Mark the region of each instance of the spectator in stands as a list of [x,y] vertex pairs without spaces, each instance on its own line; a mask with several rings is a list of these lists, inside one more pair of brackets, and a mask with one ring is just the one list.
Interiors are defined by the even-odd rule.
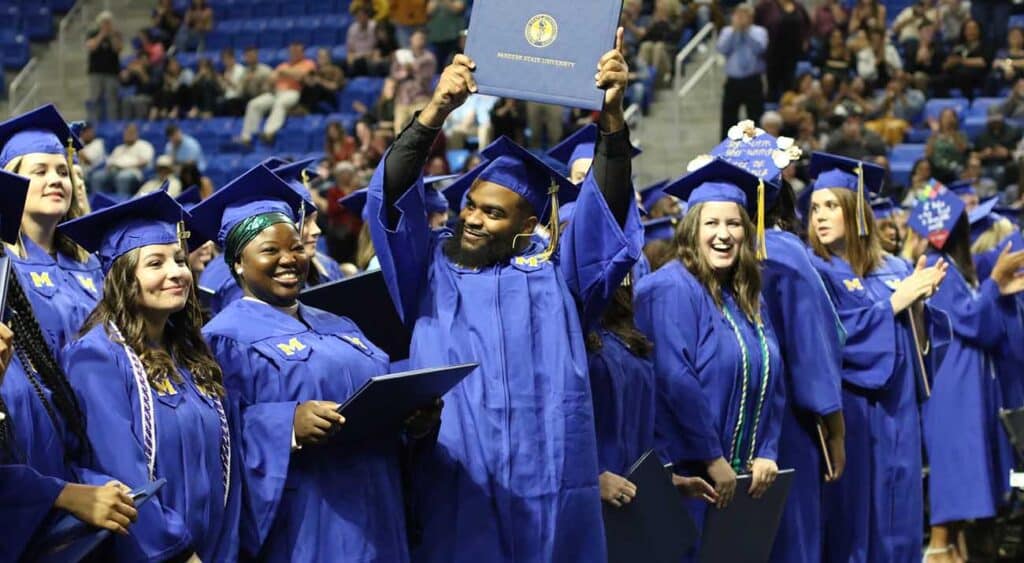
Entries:
[[150,112],[150,120],[167,118],[176,119],[180,116],[185,116],[193,106],[193,94],[192,85],[194,78],[194,73],[189,69],[183,68],[175,57],[169,57],[159,84],[155,90],[154,100]]
[[377,76],[387,76],[390,72],[393,55],[399,49],[399,45],[396,39],[394,29],[390,22],[386,22],[382,23],[378,22],[375,29],[376,43],[371,70],[371,74]]
[[121,72],[119,77],[121,85],[131,92],[121,100],[121,112],[122,118],[130,120],[147,119],[153,100],[153,95],[156,85],[147,55],[140,50],[136,56]]
[[973,99],[977,92],[983,88],[990,65],[989,61],[990,57],[981,40],[982,35],[980,23],[969,19],[964,25],[962,34],[959,42],[951,51],[943,64],[943,74],[941,80],[933,80],[933,88],[940,97],[947,97],[951,88],[959,88],[968,99]]
[[782,116],[777,111],[767,111],[762,116],[760,120],[760,128],[773,137],[777,137],[782,135],[782,130],[784,123]]
[[201,117],[205,119],[213,116],[216,112],[223,92],[220,85],[220,77],[215,70],[211,61],[207,57],[199,58],[197,71],[193,83],[193,97],[194,105],[189,114],[189,118]]
[[174,41],[182,22],[181,14],[174,9],[173,0],[158,0],[157,7],[153,10],[151,18],[151,26],[153,30],[157,31],[160,37],[154,39],[160,42],[165,49],[169,49]]
[[1005,119],[998,105],[992,105],[988,110],[985,130],[979,135],[974,144],[975,155],[980,159],[982,167],[982,175],[994,179],[999,187],[1017,182],[1017,170],[1013,157],[1013,152],[1023,136],[1020,130],[1006,123]]
[[428,0],[427,7],[428,20],[426,24],[427,38],[438,60],[443,62],[448,60],[459,48],[459,39],[466,26],[465,11],[466,3],[462,0]]
[[938,22],[938,31],[943,41],[950,45],[954,44],[961,36],[963,26],[970,17],[970,2],[959,0],[938,0],[937,12]]
[[982,40],[990,53],[1005,44],[1008,32],[1008,26],[1012,5],[1019,3],[1008,0],[970,0],[971,15],[974,20],[986,23],[986,32]]
[[982,199],[986,199],[998,193],[998,187],[994,179],[985,175],[981,159],[974,153],[967,155],[965,167],[960,175],[960,180],[965,181],[969,181],[974,186],[976,193],[975,198],[967,199],[961,197],[970,208]]
[[857,0],[852,10],[849,21],[848,32],[851,35],[860,31],[868,32],[873,30],[885,32],[887,23],[886,6],[878,0]]
[[841,81],[846,79],[849,76],[854,63],[854,55],[847,45],[846,38],[842,30],[837,28],[832,30],[828,36],[827,43],[821,54],[821,59],[818,65],[823,74],[829,74],[833,75]]
[[727,77],[722,98],[720,130],[723,139],[729,128],[739,121],[739,111],[742,106],[748,119],[759,121],[764,108],[764,94],[762,82],[765,68],[765,52],[768,47],[768,33],[763,27],[753,24],[753,15],[748,5],[742,4],[734,9],[731,18],[731,24],[723,29],[717,41],[717,50],[726,57],[725,71]]
[[185,188],[199,185],[201,198],[204,199],[212,195],[214,188],[210,179],[200,173],[197,167],[194,163],[186,163],[180,167],[178,174],[181,184]]
[[120,53],[123,46],[123,40],[119,31],[114,28],[112,14],[108,11],[103,11],[96,18],[96,29],[89,34],[85,43],[88,54],[88,69],[89,97],[87,108],[90,122],[99,122],[101,105],[104,110],[103,117],[108,120],[115,120],[120,118],[118,107],[120,60]]
[[830,139],[826,148],[826,152],[840,155],[859,160],[877,161],[878,157],[884,157],[887,153],[886,145],[878,135],[865,129],[862,114],[858,111],[851,111],[846,117],[839,130]]
[[643,5],[641,0],[625,0],[620,16],[620,26],[624,28],[624,33],[623,42],[627,49],[632,52],[638,52],[641,39],[644,35],[649,21],[649,17],[643,13]]
[[160,156],[156,160],[156,175],[141,185],[138,191],[135,195],[140,196],[158,190],[166,181],[168,184],[167,191],[172,197],[176,197],[182,192],[182,183],[174,174],[173,158],[165,154]]
[[1020,78],[1015,81],[1013,88],[1005,101],[1000,106],[1000,113],[1006,117],[1012,119],[1024,119],[1024,78]]
[[490,113],[499,98],[480,94],[473,94],[465,103],[450,114],[444,124],[443,129],[449,149],[461,149],[465,147],[467,139],[471,137],[476,137],[478,147],[486,147],[493,138],[490,117]]
[[911,172],[911,176],[905,197],[903,200],[903,206],[910,206],[914,204],[914,199],[919,192],[926,187],[932,179],[932,170],[930,162],[927,158],[921,158],[914,162]]
[[167,141],[163,154],[170,157],[173,165],[178,169],[187,164],[195,164],[201,172],[205,170],[206,164],[202,148],[198,140],[182,131],[177,124],[168,124],[165,130]]
[[[222,72],[218,76],[219,89],[222,93],[216,112],[220,115],[224,115],[237,117],[243,115],[246,102],[244,89],[246,76],[249,72],[246,67],[237,63],[235,54],[233,49],[225,48],[221,53]],[[265,76],[268,77],[272,71],[266,65],[259,65],[258,58],[255,73],[261,72],[260,66],[265,70]],[[253,55],[256,56],[256,52],[253,48]],[[249,56],[248,49],[245,57]]]
[[164,45],[154,36],[155,30],[148,29],[139,31],[137,38],[139,47],[147,56],[151,67],[158,68],[163,64],[166,53]]
[[410,48],[413,34],[427,23],[427,6],[428,0],[392,0],[389,15],[389,19],[394,28],[396,38],[400,48]]
[[836,30],[842,31],[846,26],[848,19],[848,14],[845,8],[839,0],[826,0],[816,7],[813,17],[812,32],[812,40],[816,40],[819,45],[827,44],[830,36]]
[[346,81],[344,71],[332,61],[330,51],[326,48],[318,48],[317,53],[316,69],[304,76],[300,98],[300,104],[308,113],[329,113],[337,110],[337,95],[344,88]]
[[937,21],[938,13],[934,6],[934,0],[917,0],[910,5],[905,7],[897,16],[892,25],[892,32],[896,39],[897,44],[908,52],[913,52],[916,48],[918,43],[920,30],[924,26],[933,24]]
[[933,78],[940,75],[945,56],[941,43],[935,39],[936,29],[935,24],[928,24],[919,28],[917,42],[913,48],[907,50],[905,61],[905,70],[913,75],[913,79],[919,89],[924,91],[928,90]]
[[365,5],[355,11],[355,21],[349,25],[346,34],[346,64],[345,71],[350,76],[363,76],[371,74],[371,67],[376,46],[376,31],[377,23],[371,17],[373,9]]
[[805,7],[799,0],[760,0],[755,10],[754,22],[767,30],[769,41],[765,57],[768,88],[768,99],[774,100],[779,98],[784,91],[790,88],[795,76],[796,63],[805,54],[810,35],[810,19]]
[[82,167],[83,171],[86,175],[94,169],[103,165],[107,155],[104,140],[96,135],[95,127],[91,123],[87,123],[79,133],[79,137],[84,147],[77,152],[78,160]]
[[798,132],[795,140],[796,144],[800,147],[803,154],[807,158],[814,152],[822,150],[823,146],[821,139],[817,133],[817,121],[811,114],[805,113],[800,119],[798,126]]
[[289,60],[282,63],[272,72],[273,92],[266,92],[250,99],[246,107],[242,132],[237,141],[247,146],[251,143],[251,136],[258,130],[263,117],[268,116],[263,127],[261,137],[265,143],[272,144],[277,133],[284,124],[289,110],[299,102],[302,82],[307,75],[316,70],[316,63],[305,57],[303,45],[294,41],[289,47]]
[[338,162],[349,160],[356,151],[357,147],[355,139],[346,133],[340,122],[336,121],[332,121],[327,124],[325,131],[325,145],[324,150],[327,156],[329,162],[332,166]]
[[189,52],[203,49],[206,37],[212,30],[214,25],[214,16],[213,9],[203,0],[193,0],[185,14],[183,22],[179,29],[175,38],[175,45],[177,52]]
[[954,108],[945,108],[941,113],[937,123],[931,123],[933,134],[928,140],[925,153],[931,164],[933,176],[941,182],[948,184],[956,180],[964,169],[966,151],[969,147],[968,139],[959,126],[959,118]]
[[1019,78],[1024,76],[1024,31],[1020,28],[1013,28],[1008,31],[1006,46],[998,51],[992,63],[992,69],[985,87],[987,96],[997,96],[1002,89],[1011,85]]
[[501,98],[495,105],[491,113],[491,121],[495,138],[505,135],[521,146],[526,144],[525,139],[526,118],[524,105],[519,101],[509,98]]
[[349,6],[349,10],[352,15],[357,15],[360,11],[368,9],[371,16],[377,23],[387,23],[389,18],[390,4],[390,0],[351,0]]
[[640,39],[639,58],[655,72],[657,86],[666,86],[671,82],[675,49],[681,39],[683,28],[680,5],[678,0],[655,0],[653,13],[647,26],[643,29],[643,33]]
[[437,70],[437,61],[433,53],[427,49],[426,34],[422,31],[415,31],[410,38],[409,48],[396,51],[393,60],[390,76],[396,83],[396,90],[394,116],[394,132],[396,137],[417,112],[430,100],[434,75]]
[[888,40],[887,33],[873,28],[867,32],[867,40],[857,52],[857,74],[865,80],[867,86],[872,89],[880,88],[886,85],[891,78],[899,74],[903,67],[901,58],[897,50]]
[[425,173],[426,176],[438,176],[450,174],[450,166],[445,156],[438,155],[429,158],[427,162]]
[[926,101],[925,96],[921,91],[907,86],[907,77],[902,73],[897,73],[888,83],[885,90],[877,96],[871,109],[866,116],[868,120],[866,127],[880,136],[888,145],[894,145],[902,141],[906,132],[920,114]]
[[564,137],[565,115],[564,109],[560,106],[535,102],[527,102],[525,105],[527,126],[530,131],[529,148],[538,149],[558,143]]
[[354,101],[353,105],[361,117],[356,125],[356,133],[360,146],[360,150],[365,151],[369,150],[374,138],[375,130],[387,130],[393,133],[394,129],[394,117],[396,86],[396,82],[389,78],[384,80],[381,94],[375,103],[373,108],[369,108],[359,101]]
[[828,103],[822,94],[819,85],[810,73],[804,73],[797,80],[795,89],[784,93],[779,103],[779,112],[783,120],[783,135],[790,136],[795,136],[801,119],[806,113],[816,117],[827,115]]
[[130,123],[123,129],[123,144],[116,147],[107,159],[106,168],[94,170],[88,183],[93,189],[109,193],[114,192],[122,196],[128,197],[132,195],[142,183],[145,170],[153,165],[154,147],[148,142],[139,138],[138,129],[134,123]]
[[862,116],[868,113],[873,107],[873,102],[869,99],[864,80],[857,75],[853,79],[842,83],[839,90],[834,107],[833,115],[838,115],[844,118],[849,115],[854,114]]

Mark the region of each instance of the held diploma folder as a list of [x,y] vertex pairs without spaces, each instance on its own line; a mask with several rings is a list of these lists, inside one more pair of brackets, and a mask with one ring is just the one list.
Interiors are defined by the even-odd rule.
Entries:
[[473,6],[465,52],[477,64],[474,76],[481,94],[594,110],[601,110],[603,103],[603,92],[595,86],[594,76],[601,56],[613,47],[622,4],[621,0],[477,0]]
[[735,494],[731,503],[724,509],[708,508],[704,526],[699,561],[703,563],[759,563],[768,561],[782,514],[794,476],[793,469],[780,470],[776,480],[760,499],[753,499],[748,492],[752,477],[748,474],[738,476]]

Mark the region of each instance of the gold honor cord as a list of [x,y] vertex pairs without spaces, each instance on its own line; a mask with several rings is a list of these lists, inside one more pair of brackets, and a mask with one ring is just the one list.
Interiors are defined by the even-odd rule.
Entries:
[[551,209],[549,221],[549,230],[550,238],[548,246],[543,252],[537,255],[537,260],[548,260],[556,252],[560,236],[558,186],[557,182],[553,182],[549,188],[549,192]]
[[859,162],[856,170],[857,176],[857,214],[858,236],[863,237],[869,236],[866,218],[866,206],[863,164]]
[[757,195],[758,199],[757,208],[757,223],[756,227],[757,233],[757,259],[762,261],[766,259],[767,255],[765,227],[765,210],[766,206],[765,197],[765,187],[763,179],[758,179]]

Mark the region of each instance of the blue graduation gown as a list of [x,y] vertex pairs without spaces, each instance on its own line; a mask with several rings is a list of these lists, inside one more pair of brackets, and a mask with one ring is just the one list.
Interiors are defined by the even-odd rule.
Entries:
[[894,316],[889,300],[898,282],[911,273],[909,264],[886,254],[881,266],[864,278],[856,276],[847,262],[836,256],[827,261],[812,255],[812,262],[821,275],[847,335],[842,355],[843,409],[846,422],[846,468],[842,479],[826,488],[825,504],[826,522],[826,561],[861,562],[906,562],[919,560],[922,541],[923,496],[920,421],[918,406],[915,344],[907,315]]
[[24,259],[8,251],[19,279],[32,305],[34,313],[55,355],[60,353],[67,344],[76,339],[85,320],[95,307],[102,293],[103,276],[99,260],[91,254],[87,262],[81,263],[60,253],[54,257],[48,254],[27,236],[22,236],[26,255]]
[[27,465],[14,464],[12,465],[0,465],[0,561],[18,561],[29,544],[51,513],[54,503],[67,482],[57,478],[43,475]]
[[[1005,343],[1006,330],[1005,325],[1006,310],[1017,303],[1013,298],[1000,296],[997,284],[986,278],[977,289],[972,288],[952,263],[945,280],[930,300],[930,305],[943,311],[949,316],[954,337],[934,379],[931,396],[923,408],[924,433],[930,465],[929,485],[930,515],[932,525],[994,516],[1003,496],[1008,490],[1008,474],[1012,464],[1007,441],[998,419],[998,409],[1001,403],[1000,389],[994,373],[991,352]],[[934,263],[942,254],[929,251],[928,264]]]
[[446,395],[438,442],[416,504],[425,508],[423,542],[413,557],[422,561],[603,561],[605,557],[593,415],[583,334],[586,327],[596,326],[605,306],[641,253],[642,229],[635,206],[631,206],[624,230],[616,221],[591,174],[582,185],[574,218],[562,236],[558,253],[549,261],[531,257],[541,249],[536,240],[524,254],[506,262],[478,269],[466,269],[449,261],[442,248],[452,231],[429,229],[421,178],[393,204],[401,216],[396,225],[389,225],[383,199],[383,164],[369,183],[368,218],[374,247],[396,308],[413,330],[410,364],[414,368],[480,361],[481,366]]
[[408,560],[406,532],[399,465],[400,439],[311,447],[291,452],[294,416],[298,403],[313,400],[326,400],[342,403],[370,378],[388,372],[388,356],[371,343],[351,320],[300,304],[299,313],[305,324],[261,301],[243,298],[232,303],[204,327],[204,335],[224,371],[225,383],[241,411],[246,491],[242,534],[245,549],[265,561],[326,562],[400,562]]
[[228,265],[222,255],[218,255],[209,263],[199,278],[199,286],[213,293],[209,301],[210,315],[216,315],[231,303],[243,297],[244,293],[231,274]]
[[[1019,343],[1024,342],[1024,294],[1019,294],[1011,298],[1015,301],[1014,305],[1000,308],[1004,316],[1005,330],[1004,345],[998,346],[992,351],[996,372],[1002,395],[1002,408],[1013,409],[1024,407],[1024,370],[1019,369],[1024,362],[1024,347]],[[999,255],[1007,244],[1012,244],[1012,250],[1024,250],[1024,241],[1019,230],[1002,241],[996,248],[975,256],[976,271],[979,279],[987,279]]]
[[[118,561],[158,561],[195,551],[203,561],[227,561],[237,559],[241,485],[240,462],[241,450],[233,446],[228,496],[225,495],[221,456],[221,423],[213,401],[197,390],[187,369],[178,367],[183,383],[174,385],[175,394],[162,394],[152,390],[152,411],[156,443],[154,479],[167,478],[167,485],[139,511],[138,520],[129,528],[130,536],[114,538]],[[64,351],[64,365],[87,419],[87,432],[94,451],[93,470],[125,484],[134,489],[150,481],[143,436],[144,423],[140,408],[140,395],[128,358],[121,345],[113,342],[102,326],[96,326]],[[228,420],[236,418],[225,400]]]
[[320,275],[320,284],[336,281],[344,278],[344,274],[342,273],[338,262],[329,256],[321,252],[317,251],[315,256],[309,267],[315,267]]
[[762,286],[766,310],[779,342],[786,373],[787,406],[783,420],[779,448],[779,468],[793,468],[800,477],[792,484],[773,548],[771,560],[778,563],[817,563],[821,561],[824,518],[821,503],[824,469],[816,425],[818,417],[841,410],[841,356],[843,332],[825,286],[809,260],[807,247],[793,234],[773,228],[766,232],[767,260],[763,263]]
[[602,348],[588,355],[589,378],[594,408],[594,419],[596,430],[599,474],[608,471],[621,476],[647,451],[654,447],[655,389],[653,365],[650,360],[634,355],[622,340],[604,328],[597,330],[602,343]]

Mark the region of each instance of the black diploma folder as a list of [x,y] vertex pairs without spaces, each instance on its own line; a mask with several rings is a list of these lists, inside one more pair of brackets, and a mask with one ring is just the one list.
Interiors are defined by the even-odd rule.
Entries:
[[472,363],[439,368],[415,370],[384,375],[371,378],[338,408],[338,412],[346,418],[346,422],[339,428],[334,439],[338,441],[353,442],[380,435],[395,434],[400,430],[405,419],[418,408],[431,406],[436,398],[440,398],[476,368],[478,364]]
[[[34,543],[37,548],[28,550],[37,554],[33,560],[39,562],[51,562],[74,563],[82,560],[103,543],[111,534],[110,530],[93,528],[69,513],[59,518],[53,527]],[[130,492],[136,508],[141,507],[165,485],[167,479],[159,479]]]
[[603,103],[603,92],[596,87],[594,78],[600,57],[613,47],[622,4],[621,0],[477,0],[473,5],[465,52],[476,64],[474,76],[481,94],[595,110],[601,110]]
[[619,509],[602,502],[609,563],[645,562],[650,563],[678,563],[695,543],[697,536],[697,529],[687,510],[682,493],[672,484],[670,471],[662,465],[653,451],[648,451],[638,460],[624,477],[637,486],[637,496],[630,502]]
[[378,271],[364,273],[348,278],[313,287],[302,291],[299,298],[302,303],[352,320],[363,332],[368,339],[387,353],[391,362],[397,362],[408,358],[412,332],[402,323],[389,294],[382,272]]
[[777,530],[794,475],[792,468],[780,471],[775,482],[760,499],[753,499],[748,492],[751,481],[750,474],[738,476],[735,495],[731,503],[724,509],[708,508],[704,524],[699,561],[703,563],[768,563]]

